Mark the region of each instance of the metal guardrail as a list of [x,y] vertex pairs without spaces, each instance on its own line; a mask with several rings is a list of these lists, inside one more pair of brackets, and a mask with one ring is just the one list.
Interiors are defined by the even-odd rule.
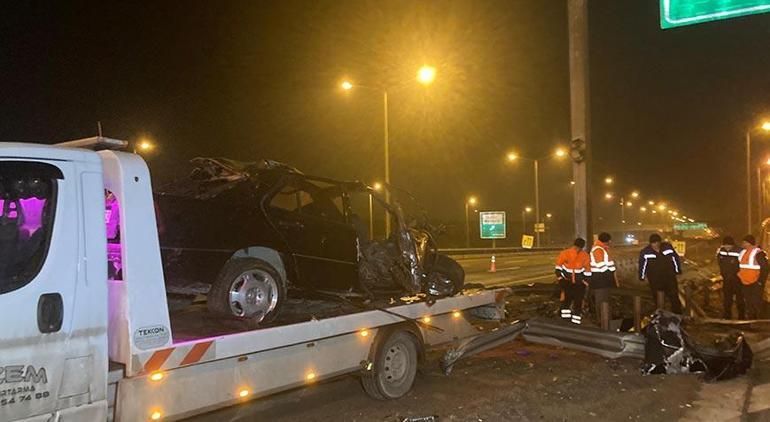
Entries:
[[559,251],[564,248],[552,247],[542,247],[529,249],[518,247],[500,247],[494,248],[488,247],[490,248],[440,248],[438,251],[450,255],[488,254],[520,253],[552,252]]

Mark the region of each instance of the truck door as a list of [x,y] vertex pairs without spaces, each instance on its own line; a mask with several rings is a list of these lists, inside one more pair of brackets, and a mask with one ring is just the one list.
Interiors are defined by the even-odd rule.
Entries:
[[5,421],[34,416],[54,413],[59,409],[89,403],[90,385],[93,367],[84,363],[93,361],[87,349],[76,351],[79,337],[89,333],[77,333],[77,320],[73,325],[75,287],[86,263],[78,258],[83,241],[80,237],[82,203],[79,199],[79,179],[74,164],[66,161],[42,161],[3,157],[0,149],[0,308],[2,315],[0,322],[0,420]]
[[287,177],[282,187],[269,202],[271,219],[283,237],[290,249],[298,269],[299,280],[294,280],[298,285],[319,289],[347,289],[357,285],[357,234],[355,228],[346,220],[341,189],[330,183],[296,175],[292,175]]

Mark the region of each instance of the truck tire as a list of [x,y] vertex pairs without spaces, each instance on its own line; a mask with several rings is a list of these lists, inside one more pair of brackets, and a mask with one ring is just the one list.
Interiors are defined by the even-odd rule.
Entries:
[[380,400],[396,399],[406,394],[411,389],[417,372],[419,357],[417,340],[412,334],[404,330],[394,331],[385,341],[380,342],[374,356],[374,366],[371,374],[362,377],[362,385],[367,394],[371,397]]
[[228,261],[224,266],[208,293],[207,304],[209,310],[216,314],[233,317],[248,322],[250,328],[255,328],[261,323],[269,322],[275,318],[286,296],[286,286],[278,273],[271,265],[264,261],[256,258],[235,258]]
[[449,256],[442,254],[435,255],[435,262],[427,278],[428,284],[426,293],[435,296],[452,296],[462,291],[464,287],[464,281],[465,275],[464,270],[460,264]]

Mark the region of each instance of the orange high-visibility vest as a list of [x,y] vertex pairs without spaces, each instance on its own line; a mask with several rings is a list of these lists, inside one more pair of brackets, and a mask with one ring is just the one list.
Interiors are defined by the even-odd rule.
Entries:
[[759,278],[761,269],[756,259],[756,254],[762,250],[757,247],[752,247],[754,248],[742,250],[739,255],[739,268],[738,277],[744,285],[750,285],[757,282]]

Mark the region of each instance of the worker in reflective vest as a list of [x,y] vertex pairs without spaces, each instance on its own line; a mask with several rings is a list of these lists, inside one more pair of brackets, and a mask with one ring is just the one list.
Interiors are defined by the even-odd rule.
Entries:
[[581,238],[576,238],[572,246],[562,251],[557,258],[555,266],[555,270],[561,289],[561,295],[560,314],[562,318],[576,324],[582,324],[582,307],[585,294],[585,289],[587,285],[586,277],[591,275],[590,270],[589,256],[584,250],[586,244],[585,240]]
[[611,237],[610,233],[602,232],[599,235],[590,252],[590,271],[589,284],[590,288],[593,293],[597,314],[600,312],[601,304],[605,302],[609,302],[610,289],[619,285],[615,272],[615,264],[610,255],[609,248]]
[[750,319],[756,319],[761,317],[763,304],[762,290],[768,275],[768,260],[764,251],[756,245],[756,241],[753,235],[748,235],[743,238],[742,243],[743,250],[739,254],[738,258],[739,264],[738,278],[740,279],[742,285],[741,287],[746,304],[747,316]]
[[724,319],[732,319],[732,306],[735,301],[738,313],[738,319],[746,319],[745,306],[745,302],[742,293],[741,282],[738,277],[740,248],[735,243],[734,239],[730,236],[726,236],[723,240],[722,244],[715,254],[723,281],[723,315]]
[[672,311],[680,315],[682,311],[682,306],[679,296],[679,291],[677,277],[682,271],[681,259],[676,251],[670,243],[664,242],[659,234],[655,233],[649,236],[649,244],[640,251],[639,260],[639,280],[648,279],[654,302],[657,298],[658,292],[663,292],[665,296],[670,302]]

